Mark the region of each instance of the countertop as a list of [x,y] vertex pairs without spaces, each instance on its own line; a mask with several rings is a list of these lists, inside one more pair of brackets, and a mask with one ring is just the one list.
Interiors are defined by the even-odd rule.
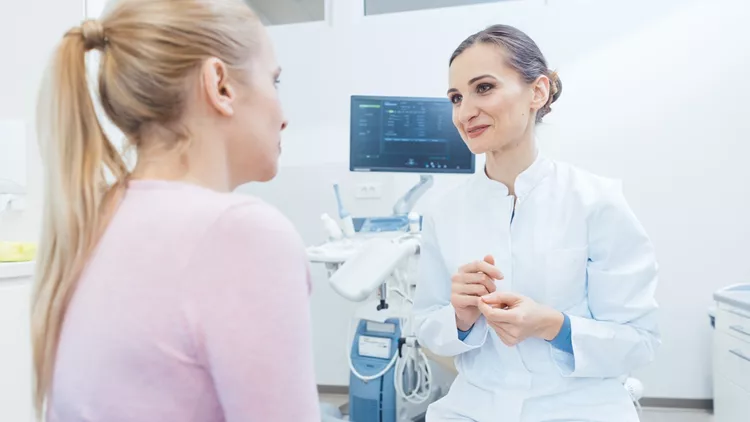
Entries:
[[714,298],[717,302],[726,304],[750,313],[750,284],[744,284],[731,287],[726,289],[720,290],[714,293]]
[[0,263],[0,282],[7,281],[13,279],[23,278],[32,276],[35,264],[32,260],[28,262],[16,262]]

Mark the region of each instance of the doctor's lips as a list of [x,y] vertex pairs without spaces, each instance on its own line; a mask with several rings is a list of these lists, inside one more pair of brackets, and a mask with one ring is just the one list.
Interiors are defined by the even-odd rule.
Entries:
[[469,127],[467,131],[467,135],[471,138],[475,138],[481,136],[486,130],[486,129],[490,127],[489,125],[476,125],[476,126]]

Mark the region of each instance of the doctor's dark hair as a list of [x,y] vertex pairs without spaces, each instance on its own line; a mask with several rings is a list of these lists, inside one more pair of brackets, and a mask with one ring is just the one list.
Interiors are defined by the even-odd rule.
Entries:
[[477,44],[493,44],[505,50],[508,55],[508,65],[520,74],[525,83],[533,83],[539,76],[546,75],[550,81],[550,93],[547,103],[537,112],[536,119],[537,123],[541,122],[544,116],[551,111],[551,106],[560,96],[562,92],[562,83],[556,72],[549,69],[545,58],[538,46],[527,34],[512,26],[498,24],[489,27],[468,37],[456,49],[450,57],[449,65],[467,49]]

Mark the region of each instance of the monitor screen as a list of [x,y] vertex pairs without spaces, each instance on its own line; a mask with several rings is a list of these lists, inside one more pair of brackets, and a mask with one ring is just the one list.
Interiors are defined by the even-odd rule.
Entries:
[[461,138],[452,121],[452,103],[446,98],[426,98],[359,96],[351,96],[350,171],[414,172],[419,173],[474,173],[475,158]]

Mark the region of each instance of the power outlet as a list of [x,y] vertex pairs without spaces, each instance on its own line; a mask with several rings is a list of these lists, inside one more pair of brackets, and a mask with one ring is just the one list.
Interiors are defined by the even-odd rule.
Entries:
[[374,199],[382,197],[382,183],[363,183],[356,186],[356,190],[355,197],[359,199]]

